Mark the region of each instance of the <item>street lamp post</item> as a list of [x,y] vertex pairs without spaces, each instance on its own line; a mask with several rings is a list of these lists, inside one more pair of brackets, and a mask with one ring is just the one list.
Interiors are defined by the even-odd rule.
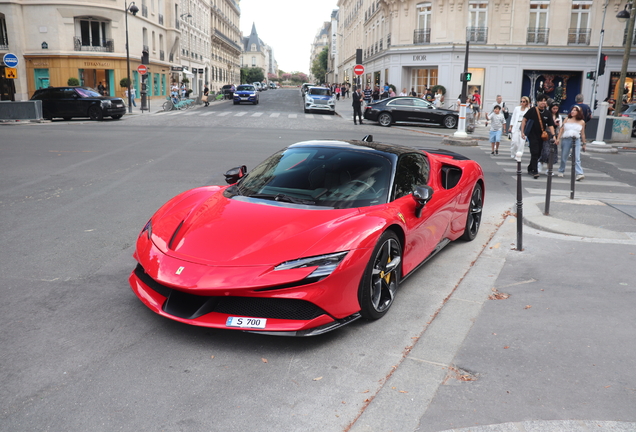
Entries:
[[[634,33],[635,20],[636,16],[632,2],[630,0],[626,5],[624,10],[619,12],[616,16],[620,22],[628,22],[627,27],[627,31],[624,54],[623,59],[620,77],[617,90],[617,94],[615,95],[616,103],[615,109],[616,115],[620,115],[623,103],[623,94],[627,70]],[[629,11],[626,10],[629,6]]]
[[134,17],[138,13],[139,9],[132,1],[129,6],[125,0],[125,19],[126,41],[126,48],[127,70],[127,74],[128,108],[128,113],[132,115],[132,102],[130,70],[130,59],[129,48],[128,25],[128,12],[132,13]]

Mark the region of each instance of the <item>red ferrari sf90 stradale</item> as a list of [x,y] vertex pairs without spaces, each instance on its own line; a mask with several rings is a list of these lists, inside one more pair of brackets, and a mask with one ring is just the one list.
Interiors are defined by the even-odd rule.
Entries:
[[453,240],[474,240],[479,230],[485,189],[482,169],[477,163],[461,155],[443,150],[420,149],[374,142],[370,136],[360,141],[309,141],[293,144],[270,157],[249,173],[244,166],[230,170],[226,175],[228,186],[205,186],[186,191],[167,202],[148,221],[138,237],[134,257],[138,262],[129,279],[133,291],[151,310],[165,317],[191,325],[283,335],[310,336],[327,332],[360,318],[379,319],[390,309],[401,280]]

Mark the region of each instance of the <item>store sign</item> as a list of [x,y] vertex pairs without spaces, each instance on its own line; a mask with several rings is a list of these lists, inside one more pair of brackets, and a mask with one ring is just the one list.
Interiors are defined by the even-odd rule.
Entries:
[[171,71],[175,72],[179,72],[183,71],[183,67],[177,66],[172,66],[171,69]]
[[413,61],[426,61],[426,55],[413,55]]
[[204,69],[200,68],[199,70],[198,68],[198,73],[201,74],[205,73],[204,72]]

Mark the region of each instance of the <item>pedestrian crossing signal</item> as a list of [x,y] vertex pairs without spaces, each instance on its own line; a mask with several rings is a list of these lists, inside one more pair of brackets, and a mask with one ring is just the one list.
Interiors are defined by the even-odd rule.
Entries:
[[472,73],[470,72],[465,72],[460,74],[460,81],[465,82],[470,82],[472,77]]
[[8,79],[17,79],[17,68],[13,68],[5,67],[5,78]]

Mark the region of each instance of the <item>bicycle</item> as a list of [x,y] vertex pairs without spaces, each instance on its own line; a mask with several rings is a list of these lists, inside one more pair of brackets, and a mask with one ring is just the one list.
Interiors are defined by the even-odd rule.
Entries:
[[179,100],[174,97],[167,97],[167,99],[164,103],[162,107],[163,107],[163,111],[180,110],[186,110],[190,108],[194,105],[195,99],[189,99]]

